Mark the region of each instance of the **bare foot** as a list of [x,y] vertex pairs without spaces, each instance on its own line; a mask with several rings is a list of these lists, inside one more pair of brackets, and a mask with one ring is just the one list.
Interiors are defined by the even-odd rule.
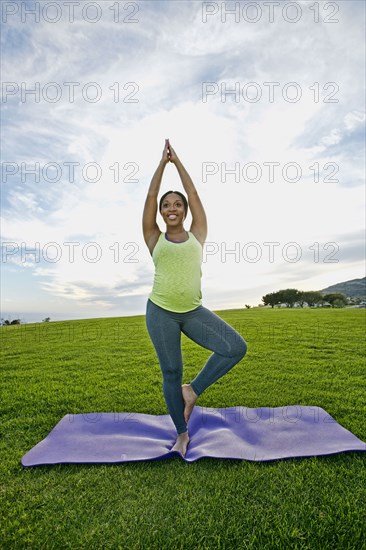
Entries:
[[194,391],[190,384],[183,384],[182,387],[182,391],[183,399],[185,404],[184,413],[184,417],[187,424],[188,422],[191,414],[196,401],[198,398],[198,396]]
[[189,441],[188,431],[178,435],[175,443],[171,450],[180,452],[183,456],[185,456],[187,449],[187,448]]

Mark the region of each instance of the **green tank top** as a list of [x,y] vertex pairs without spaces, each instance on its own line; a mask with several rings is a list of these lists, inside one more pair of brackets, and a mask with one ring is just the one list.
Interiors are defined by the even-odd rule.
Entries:
[[189,237],[187,241],[177,243],[167,240],[165,233],[161,233],[159,238],[153,250],[152,256],[155,267],[155,271],[153,288],[149,298],[152,302],[161,307],[168,310],[181,313],[190,311],[202,304],[201,279],[202,247],[200,243],[192,233],[188,232]]

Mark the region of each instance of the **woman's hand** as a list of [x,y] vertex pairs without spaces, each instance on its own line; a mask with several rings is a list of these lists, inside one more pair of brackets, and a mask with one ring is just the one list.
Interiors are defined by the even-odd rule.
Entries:
[[169,141],[168,139],[165,139],[165,144],[162,156],[162,160],[166,165],[170,160]]
[[177,155],[169,142],[169,140],[166,141],[168,141],[169,153],[169,160],[174,164],[179,160]]

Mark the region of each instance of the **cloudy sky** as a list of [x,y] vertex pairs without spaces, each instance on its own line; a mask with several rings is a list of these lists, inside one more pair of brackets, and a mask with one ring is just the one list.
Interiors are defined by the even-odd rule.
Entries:
[[[1,316],[37,322],[48,315],[53,320],[143,314],[153,281],[153,263],[142,237],[141,217],[147,189],[161,157],[165,137],[169,139],[194,182],[205,206],[209,227],[202,268],[203,305],[216,310],[260,304],[263,294],[288,287],[316,291],[335,283],[364,276],[365,238],[364,124],[365,4],[361,1],[315,2],[234,2],[167,1],[105,2],[2,2],[2,263]],[[172,189],[183,190],[176,168],[171,164],[166,167],[160,193]]]

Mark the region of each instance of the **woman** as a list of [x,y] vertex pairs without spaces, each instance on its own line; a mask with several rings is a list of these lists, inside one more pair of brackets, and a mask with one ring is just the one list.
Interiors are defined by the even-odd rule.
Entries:
[[[247,350],[246,342],[234,329],[215,314],[202,306],[201,279],[202,250],[207,234],[207,222],[205,212],[195,187],[191,179],[168,140],[166,140],[161,161],[152,178],[143,210],[143,235],[155,265],[154,285],[146,305],[146,325],[160,364],[163,378],[163,391],[168,410],[177,430],[177,438],[172,450],[185,455],[189,441],[187,425],[196,401],[203,391],[226,373],[243,358]],[[181,349],[181,332],[198,344],[214,352],[209,358],[205,365],[190,384],[182,384],[183,365]],[[166,225],[166,231],[162,233],[157,224],[157,199],[165,166],[170,162],[176,166],[188,199],[178,191],[169,191],[162,196],[159,203],[159,211]],[[188,233],[183,225],[189,207],[192,215],[192,223]]]

